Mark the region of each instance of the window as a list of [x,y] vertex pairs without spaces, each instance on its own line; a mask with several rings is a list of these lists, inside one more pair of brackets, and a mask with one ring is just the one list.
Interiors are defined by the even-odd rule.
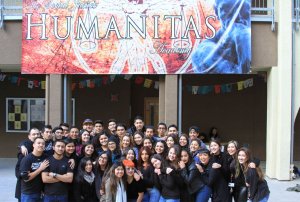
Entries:
[[[35,127],[41,129],[45,124],[45,98],[6,98],[6,132],[28,132],[30,128]],[[75,101],[76,100],[72,99],[72,108],[74,113],[75,107]],[[74,126],[75,120],[73,112],[72,122]]]

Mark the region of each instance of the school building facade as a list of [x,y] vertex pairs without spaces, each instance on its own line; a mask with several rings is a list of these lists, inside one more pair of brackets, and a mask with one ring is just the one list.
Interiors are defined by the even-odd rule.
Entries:
[[[22,0],[4,0],[1,5],[0,54],[0,115],[0,157],[15,157],[18,143],[27,137],[29,127],[35,126],[39,127],[46,123],[55,126],[62,122],[67,122],[80,128],[84,118],[100,119],[105,122],[112,117],[130,126],[135,115],[142,115],[147,125],[156,125],[159,121],[168,124],[177,124],[181,132],[187,132],[188,128],[193,125],[199,126],[202,132],[208,133],[211,126],[218,127],[223,143],[233,139],[238,141],[242,145],[249,146],[255,156],[266,162],[266,175],[280,180],[289,180],[291,176],[291,167],[294,161],[300,161],[300,27],[300,0],[289,1],[273,0],[252,1],[251,37],[252,47],[252,73],[239,75],[136,75],[129,76],[101,75],[21,75],[22,26]],[[199,93],[193,89],[203,86],[215,87],[217,85],[235,84],[250,81],[253,85],[243,89],[232,89],[224,93]],[[22,108],[14,108],[15,103],[21,104]],[[23,132],[16,132],[16,128],[24,128]]]

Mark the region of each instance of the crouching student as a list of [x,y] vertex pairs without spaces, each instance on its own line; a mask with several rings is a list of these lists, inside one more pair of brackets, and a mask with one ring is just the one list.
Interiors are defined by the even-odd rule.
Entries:
[[265,179],[262,171],[260,167],[252,168],[248,165],[251,163],[251,154],[248,148],[243,147],[239,149],[238,154],[238,159],[239,163],[241,166],[241,172],[244,174],[246,182],[246,186],[248,187],[249,191],[249,197],[250,201],[257,202],[267,202],[269,197],[270,192],[268,186],[268,185]]
[[127,179],[126,187],[127,197],[127,201],[130,202],[142,202],[142,201],[144,194],[145,189],[143,181],[143,179],[136,180],[134,176],[135,172],[135,165],[133,162],[133,161],[125,159],[124,161],[123,159],[123,164],[125,167]]
[[78,167],[78,171],[75,178],[73,187],[74,199],[75,202],[96,202],[98,201],[95,188],[95,175],[93,172],[93,168],[92,159],[88,157],[85,157],[81,159],[81,160]]

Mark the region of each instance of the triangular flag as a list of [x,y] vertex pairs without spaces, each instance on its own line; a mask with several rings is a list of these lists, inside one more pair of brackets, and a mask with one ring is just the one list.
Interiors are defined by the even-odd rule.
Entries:
[[34,87],[38,88],[40,84],[40,82],[36,80],[34,80],[33,83],[34,83]]
[[215,85],[214,87],[216,95],[217,93],[218,95],[221,91],[221,86],[219,85]]
[[11,83],[16,84],[18,81],[18,77],[14,76],[12,76],[11,79]]
[[197,94],[199,86],[192,86],[192,94]]
[[34,84],[33,81],[29,80],[28,81],[28,88],[32,89]]
[[103,76],[102,79],[102,83],[105,85],[109,84],[109,77],[107,76]]
[[243,90],[243,81],[238,81],[240,82],[237,82],[238,91]]
[[141,76],[137,76],[135,80],[135,84],[143,84],[144,80],[145,79]]
[[221,84],[221,91],[222,93],[226,93],[227,91],[227,84],[223,84],[222,86]]
[[252,87],[253,85],[253,78],[247,80],[249,80],[249,87]]
[[155,89],[159,89],[159,81],[155,81],[154,87]]
[[100,77],[101,78],[96,78],[95,81],[95,85],[98,87],[100,87],[102,83],[102,78]]
[[6,76],[5,74],[0,74],[0,80],[1,82],[5,80]]
[[226,84],[226,92],[232,92],[232,84]]
[[110,75],[110,81],[113,82],[115,80],[116,76],[117,75]]
[[124,76],[124,79],[129,80],[131,79],[132,75],[130,74],[128,74]]
[[90,88],[95,88],[95,80],[93,79],[91,80],[90,81]]
[[144,87],[149,88],[151,87],[153,81],[150,79],[145,79],[144,83]]
[[45,81],[41,81],[41,89],[44,89],[42,90],[46,89],[46,82]]
[[89,89],[90,87],[90,80],[86,80],[86,84]]

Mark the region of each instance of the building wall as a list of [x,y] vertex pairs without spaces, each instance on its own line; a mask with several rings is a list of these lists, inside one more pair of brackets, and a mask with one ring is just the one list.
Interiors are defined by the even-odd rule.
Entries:
[[[72,93],[72,97],[75,98],[76,108],[75,114],[76,120],[76,126],[81,127],[83,120],[87,118],[91,118],[93,120],[100,119],[104,121],[107,127],[107,120],[111,118],[116,118],[118,122],[129,123],[129,110],[130,102],[131,86],[130,81],[120,78],[116,78],[112,83],[107,85],[103,85],[100,87],[79,89],[77,85],[76,89]],[[86,79],[92,79],[97,77],[95,76],[89,76],[77,75],[72,77],[73,82],[77,82]],[[118,95],[118,102],[111,101],[111,95]]]
[[[266,83],[263,77],[258,75],[251,75],[183,75],[183,113],[182,120],[183,132],[188,132],[188,128],[193,125],[199,126],[202,132],[209,133],[210,128],[213,126],[218,127],[221,138],[221,142],[227,142],[230,140],[237,140],[241,146],[245,144],[249,145],[255,156],[265,161],[266,156],[266,107]],[[205,95],[194,95],[190,92],[188,92],[186,86],[188,85],[192,86],[211,85],[233,83],[247,79],[248,78],[254,78],[254,86],[250,88],[239,91],[232,91],[231,93],[221,94],[212,93]]]
[[[21,140],[27,138],[28,133],[6,133],[6,98],[10,97],[21,98],[45,98],[45,90],[38,88],[29,89],[26,82],[21,82],[19,87],[17,84],[13,84],[7,80],[0,83],[0,121],[0,157],[16,157],[17,146]],[[45,80],[45,75],[27,75],[13,74],[9,74],[10,76],[15,75],[23,78],[35,80]]]

